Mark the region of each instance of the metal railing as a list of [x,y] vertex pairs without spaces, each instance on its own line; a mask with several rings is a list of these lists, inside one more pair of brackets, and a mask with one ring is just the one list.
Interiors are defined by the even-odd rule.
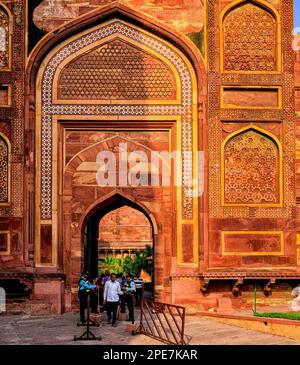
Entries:
[[180,306],[172,305],[142,298],[141,308],[140,323],[138,332],[169,344],[180,345],[186,345],[187,341],[184,333],[185,325],[185,308]]

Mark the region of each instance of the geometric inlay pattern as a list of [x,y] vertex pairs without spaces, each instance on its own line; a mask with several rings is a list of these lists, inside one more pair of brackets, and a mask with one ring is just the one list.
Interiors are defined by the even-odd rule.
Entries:
[[278,167],[278,148],[275,142],[266,136],[253,130],[248,130],[233,137],[226,143],[224,152],[225,176],[225,198],[224,200],[225,204],[276,204],[279,200],[278,184],[279,180]]
[[161,61],[119,39],[116,39],[80,57],[68,65],[61,73],[58,86],[58,99],[101,99],[148,99],[176,99],[176,81],[174,75],[168,67]]
[[[278,43],[284,57],[284,70],[278,74],[267,72],[251,73],[239,72],[233,73],[220,73],[220,56],[222,52],[220,48],[224,49],[224,24],[221,24],[223,32],[223,38],[221,44],[219,33],[215,31],[219,26],[220,17],[218,9],[221,2],[217,0],[207,1],[207,13],[208,55],[209,65],[208,82],[210,86],[208,92],[208,130],[209,178],[209,214],[211,218],[221,219],[246,218],[271,218],[278,219],[296,217],[295,164],[295,106],[291,101],[294,97],[294,58],[291,43],[291,36],[294,13],[293,8],[293,0],[285,0],[280,2],[280,19],[274,16],[277,20],[278,27],[281,31],[281,41]],[[281,133],[277,137],[284,150],[284,157],[282,161],[282,179],[281,183],[284,189],[281,195],[283,206],[267,205],[250,206],[244,205],[222,205],[222,196],[224,192],[222,178],[222,163],[220,149],[224,136],[233,130],[223,130],[223,122],[231,122],[242,121],[251,124],[255,124],[272,133],[272,129],[263,124],[269,125],[270,121],[281,121]],[[277,85],[282,86],[282,110],[266,111],[248,109],[247,111],[235,109],[230,110],[220,109],[221,89],[222,85],[233,85],[237,86],[254,85],[268,86]],[[241,3],[258,4],[260,1],[241,1]],[[226,71],[225,61],[222,69]],[[270,3],[275,4],[275,0]],[[280,65],[280,59],[277,60]]]
[[[115,20],[110,23],[88,33],[62,47],[51,59],[45,68],[42,80],[42,105],[41,138],[41,219],[51,219],[52,203],[52,115],[126,115],[144,116],[151,115],[177,115],[182,117],[182,181],[182,191],[183,219],[193,219],[193,159],[192,148],[193,144],[192,127],[193,114],[192,101],[192,84],[190,72],[185,62],[176,52],[161,41],[115,18]],[[133,105],[125,104],[115,105],[111,104],[99,105],[93,105],[93,100],[88,104],[82,104],[69,105],[63,104],[53,105],[53,82],[55,73],[60,64],[71,55],[100,40],[104,40],[110,36],[120,34],[130,40],[159,54],[173,64],[179,75],[181,83],[182,100],[180,104],[171,105],[165,104]]]
[[269,71],[276,70],[276,21],[273,15],[258,5],[247,3],[234,9],[227,14],[223,22],[224,48],[224,71]]
[[[1,20],[0,24],[1,52],[1,63],[0,70],[3,84],[8,84],[12,85],[12,90],[11,107],[7,108],[0,108],[1,120],[10,123],[10,132],[3,130],[1,131],[9,138],[11,145],[11,154],[9,164],[10,168],[9,173],[9,199],[10,205],[5,204],[0,206],[0,217],[24,217],[23,213],[24,209],[24,165],[29,166],[30,162],[29,154],[26,153],[24,147],[24,137],[25,103],[24,94],[25,50],[25,9],[23,0],[15,0],[13,1],[3,1],[8,5],[0,8]],[[6,8],[10,8],[12,13]]]

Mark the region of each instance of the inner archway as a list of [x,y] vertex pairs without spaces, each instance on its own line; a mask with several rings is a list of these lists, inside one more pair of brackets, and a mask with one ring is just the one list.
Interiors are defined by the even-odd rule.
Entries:
[[98,272],[99,276],[103,275],[107,269],[108,270],[122,276],[126,273],[130,272],[136,277],[142,278],[145,284],[145,289],[152,292],[153,274],[153,231],[151,223],[147,217],[141,211],[125,205],[113,210],[105,215],[99,222],[98,237]]
[[129,272],[136,277],[142,277],[145,283],[145,289],[149,294],[153,295],[154,289],[154,230],[153,223],[147,213],[139,205],[132,202],[117,195],[107,204],[105,202],[94,208],[92,212],[87,218],[83,226],[84,268],[90,272],[93,277],[101,277],[106,270],[122,275],[122,276]]

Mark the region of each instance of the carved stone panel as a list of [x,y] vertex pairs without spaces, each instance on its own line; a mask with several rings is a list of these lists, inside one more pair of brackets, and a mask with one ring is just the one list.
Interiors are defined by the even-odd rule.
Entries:
[[224,44],[224,71],[271,71],[276,70],[276,21],[273,15],[261,7],[251,3],[247,3],[232,9],[225,17],[223,22]]

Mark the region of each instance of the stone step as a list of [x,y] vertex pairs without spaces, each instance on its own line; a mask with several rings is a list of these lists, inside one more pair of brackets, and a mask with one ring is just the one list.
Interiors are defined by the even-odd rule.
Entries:
[[46,315],[52,313],[56,313],[52,304],[41,300],[26,300],[28,301],[18,302],[8,302],[6,306],[6,313],[9,314],[17,314],[38,315]]

